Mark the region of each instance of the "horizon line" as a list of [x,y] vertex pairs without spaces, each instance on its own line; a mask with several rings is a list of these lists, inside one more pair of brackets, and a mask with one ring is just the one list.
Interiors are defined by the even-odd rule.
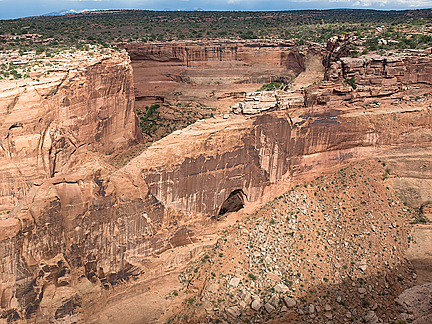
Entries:
[[85,10],[83,11],[74,13],[74,12],[62,14],[55,15],[55,13],[61,13],[63,10],[51,12],[45,14],[37,15],[24,16],[15,18],[0,18],[0,21],[16,20],[32,18],[66,17],[69,15],[88,15],[95,12],[114,11],[136,11],[159,12],[255,12],[277,12],[300,11],[324,11],[341,10],[364,11],[369,11],[392,12],[398,11],[401,12],[405,11],[409,11],[432,10],[432,7],[419,8],[407,9],[388,9],[366,8],[351,8],[343,7],[339,8],[335,8],[315,9],[311,8],[293,9],[267,10],[258,9],[260,10],[230,10],[194,9],[149,9],[127,8],[119,9],[121,8],[99,9],[66,9],[63,11],[73,10],[78,10],[76,11]]

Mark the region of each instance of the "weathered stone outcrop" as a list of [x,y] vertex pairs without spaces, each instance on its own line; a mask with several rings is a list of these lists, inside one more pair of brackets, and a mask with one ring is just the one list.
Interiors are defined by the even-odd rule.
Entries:
[[[151,259],[167,250],[198,242],[200,233],[210,228],[228,198],[239,195],[233,210],[244,204],[259,203],[300,177],[318,174],[348,162],[381,154],[392,149],[422,145],[428,149],[432,142],[432,116],[429,102],[413,101],[405,105],[370,105],[360,108],[350,102],[354,89],[327,81],[325,90],[333,89],[329,96],[334,101],[339,100],[337,105],[330,105],[331,100],[314,100],[310,93],[323,90],[317,86],[305,92],[306,106],[266,112],[249,117],[240,115],[202,120],[157,142],[121,169],[115,170],[104,162],[100,155],[114,151],[138,140],[135,116],[131,110],[131,91],[132,83],[129,64],[107,60],[100,62],[63,80],[52,94],[50,88],[43,100],[51,109],[44,108],[50,119],[44,127],[38,126],[40,114],[28,115],[28,121],[23,122],[22,130],[34,129],[38,137],[29,157],[39,157],[33,169],[41,170],[42,174],[19,171],[28,175],[26,192],[9,203],[16,205],[6,219],[0,220],[1,318],[13,320],[32,320],[36,322],[84,320],[88,314],[92,315],[95,299],[104,300],[103,291],[136,277],[150,278],[159,276],[191,258],[193,253],[172,258],[165,264],[153,264]],[[21,129],[16,118],[8,120],[6,137]],[[6,106],[6,115],[18,108],[20,96],[14,104]],[[117,78],[108,79],[112,71]],[[33,93],[41,93],[37,85]]]
[[332,107],[350,104],[358,105],[365,104],[379,105],[384,102],[391,103],[395,105],[411,99],[421,99],[425,94],[427,95],[432,87],[432,59],[424,53],[405,53],[401,55],[383,56],[374,54],[362,56],[358,58],[342,57],[331,63],[325,73],[325,81],[310,86],[303,90],[271,92],[267,91],[257,92],[247,94],[244,100],[232,106],[235,113],[253,114],[272,109],[280,110],[305,106],[310,107],[314,105],[325,105]]
[[332,63],[326,71],[325,77],[327,81],[307,89],[305,101],[308,106],[316,104],[326,104],[332,106],[344,104],[380,104],[384,102],[395,104],[415,98],[420,99],[425,93],[429,93],[432,85],[431,68],[432,59],[424,53],[415,54],[409,53],[390,56],[382,56],[374,54],[366,55],[356,58],[343,57]]
[[1,80],[0,103],[0,211],[10,211],[25,195],[33,185],[59,173],[67,173],[78,166],[71,164],[72,158],[80,148],[104,154],[111,154],[139,141],[141,134],[134,110],[133,75],[127,56],[123,53],[120,57],[96,58],[84,62],[76,61],[74,66],[64,70],[58,69],[51,72],[50,76],[45,77],[39,82],[33,82],[26,79],[15,82]]
[[[138,158],[145,165],[154,165],[144,173],[151,193],[166,206],[188,212],[199,212],[214,215],[231,192],[241,188],[249,201],[256,201],[261,197],[265,188],[284,179],[289,179],[307,171],[323,170],[341,162],[373,155],[389,147],[411,142],[420,143],[423,139],[412,136],[421,129],[430,132],[431,113],[429,108],[418,109],[401,108],[388,114],[384,110],[378,113],[381,118],[375,118],[373,109],[364,114],[343,109],[331,110],[315,108],[292,111],[286,110],[259,115],[255,118],[245,119],[239,117],[229,122],[230,127],[221,132],[216,133],[209,125],[203,124],[192,133],[182,131],[172,143],[163,140],[160,144],[168,148],[169,155],[162,151],[162,146],[155,145]],[[194,138],[194,145],[182,148],[184,157],[171,154],[180,151],[179,145],[187,142],[189,138]],[[408,128],[402,129],[401,124],[413,123]],[[216,138],[224,141],[225,145],[221,147]],[[234,133],[231,128],[238,123],[238,127]],[[169,165],[168,169],[162,165]]]
[[326,46],[327,53],[323,57],[323,64],[327,72],[330,67],[331,63],[337,61],[343,57],[348,57],[351,51],[352,45],[362,45],[363,41],[356,39],[358,38],[351,33],[343,35],[334,36],[329,39]]
[[412,288],[406,290],[395,300],[402,308],[404,312],[400,317],[402,321],[408,319],[412,322],[418,324],[423,324],[430,323],[432,316],[432,283],[428,283],[416,286]]
[[[262,41],[222,41],[182,42],[177,42],[157,44],[137,43],[119,45],[127,50],[131,58],[134,71],[134,79],[136,96],[138,105],[149,106],[154,103],[162,103],[174,105],[177,100],[198,103],[206,107],[218,107],[222,110],[229,110],[229,106],[237,101],[229,95],[234,92],[251,92],[260,87],[259,85],[271,82],[281,82],[288,83],[293,78],[305,70],[305,58],[308,52],[301,52],[290,42]],[[320,49],[310,49],[310,53],[320,53]]]
[[[193,243],[195,233],[202,231],[201,226],[210,223],[210,219],[198,215],[216,216],[225,200],[234,190],[241,190],[245,196],[246,204],[260,200],[266,192],[282,181],[292,179],[306,172],[319,172],[341,163],[375,154],[395,145],[412,145],[412,135],[419,129],[430,130],[431,116],[429,109],[401,109],[388,114],[383,110],[376,118],[376,112],[372,110],[365,114],[345,110],[303,109],[293,111],[277,111],[250,118],[241,117],[202,121],[171,135],[156,143],[122,169],[113,173],[94,157],[84,170],[68,175],[56,175],[39,186],[35,185],[2,225],[6,229],[1,246],[3,294],[2,307],[6,310],[14,309],[22,317],[38,317],[41,304],[46,305],[44,289],[69,289],[68,298],[62,302],[55,312],[67,303],[79,304],[86,296],[80,289],[81,285],[88,285],[95,295],[99,286],[113,286],[119,281],[146,271],[146,258],[173,247]],[[71,316],[77,313],[76,307],[63,316]],[[400,123],[412,124],[406,129],[400,129]]]
[[327,78],[332,81],[354,77],[357,85],[364,86],[388,86],[402,84],[404,85],[418,83],[432,84],[430,57],[425,54],[418,54],[408,53],[406,54],[399,54],[388,56],[382,56],[374,54],[366,55],[357,58],[343,57],[331,64],[329,69],[326,74]]
[[294,46],[293,42],[267,41],[239,41],[228,40],[224,41],[201,41],[193,42],[187,41],[183,42],[151,44],[145,43],[122,44],[121,47],[126,48],[133,61],[148,60],[166,62],[168,61],[186,63],[187,67],[200,62],[242,61],[250,64],[269,63],[273,63],[298,70],[304,69],[301,55],[297,52],[291,50]]
[[261,91],[247,94],[245,99],[241,102],[234,104],[232,108],[234,113],[241,113],[246,115],[250,115],[273,109],[282,110],[292,108],[298,108],[304,106],[304,96],[301,92],[275,91]]
[[[80,288],[89,294],[98,293],[82,286],[87,284],[75,273],[79,266],[89,285],[97,270],[91,260],[103,249],[103,241],[92,234],[96,220],[112,207],[113,200],[104,184],[112,168],[100,160],[102,155],[115,153],[141,140],[141,134],[134,109],[134,101],[132,71],[127,55],[123,53],[115,55],[92,56],[71,62],[71,66],[54,68],[49,75],[36,82],[21,80],[14,82],[3,80],[0,101],[1,118],[0,123],[1,149],[0,153],[1,209],[8,212],[1,220],[0,248],[1,278],[0,293],[1,317],[9,321],[34,317],[50,321],[76,317],[74,310],[89,298]],[[107,261],[115,273],[122,268],[121,277],[130,276],[134,269],[128,264],[116,259]],[[115,246],[113,251],[115,255],[122,255],[122,246]],[[151,198],[143,203],[161,209]],[[66,61],[56,56],[54,60]],[[161,215],[156,211],[151,215]],[[119,226],[132,226],[128,223]]]

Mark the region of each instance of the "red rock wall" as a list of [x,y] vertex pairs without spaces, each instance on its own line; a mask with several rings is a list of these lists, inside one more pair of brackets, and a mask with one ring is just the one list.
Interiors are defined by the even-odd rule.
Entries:
[[[432,115],[429,106],[389,106],[385,109],[314,105],[307,108],[271,112],[248,118],[243,117],[211,119],[199,122],[173,134],[156,143],[122,169],[115,172],[99,159],[100,152],[110,151],[110,143],[101,135],[102,145],[97,141],[98,127],[83,133],[74,127],[61,129],[79,139],[87,133],[91,151],[82,146],[70,154],[65,144],[57,154],[65,154],[63,167],[51,177],[47,167],[45,178],[31,188],[7,218],[0,221],[1,310],[4,318],[25,318],[37,321],[83,321],[79,312],[105,296],[103,291],[133,277],[142,275],[148,278],[176,265],[171,263],[160,269],[152,269],[149,258],[174,247],[189,244],[195,240],[195,234],[212,225],[211,217],[216,216],[225,199],[235,190],[241,189],[246,195],[247,203],[260,201],[264,193],[284,181],[289,181],[307,173],[320,173],[339,166],[341,163],[372,156],[390,148],[431,144],[426,135],[431,133]],[[109,123],[97,105],[90,104],[92,117],[109,130]],[[113,83],[109,91],[120,93],[131,86],[131,78],[118,78],[124,82]],[[70,87],[70,94],[82,95],[78,88]],[[63,139],[54,143],[68,143],[63,133],[57,132]],[[89,76],[97,85],[99,76]],[[101,86],[99,94],[108,91]],[[66,116],[71,112],[65,108]]]
[[346,79],[354,77],[357,85],[372,86],[382,85],[387,86],[401,84],[425,83],[432,84],[432,71],[431,60],[429,56],[421,55],[394,55],[390,56],[368,55],[357,58],[344,57],[331,64],[330,68],[327,73],[327,79],[334,81],[341,79]]
[[339,58],[334,62],[330,63],[325,75],[326,81],[305,90],[305,106],[322,105],[335,106],[368,104],[372,102],[400,104],[416,97],[429,93],[432,87],[432,59],[423,53],[411,54],[404,53],[392,56],[367,55],[356,58],[345,57]]
[[[216,217],[223,202],[233,190],[242,189],[249,202],[259,201],[266,188],[284,179],[290,179],[310,171],[316,172],[323,171],[337,164],[355,159],[369,157],[392,145],[406,144],[407,134],[425,129],[430,129],[431,114],[430,110],[419,112],[399,112],[396,119],[384,113],[375,119],[368,115],[358,115],[342,110],[331,110],[319,109],[315,107],[304,111],[300,118],[293,123],[287,111],[263,114],[253,119],[253,124],[242,130],[241,140],[236,145],[216,154],[202,153],[189,157],[190,152],[177,164],[170,164],[168,169],[158,168],[143,169],[143,173],[150,192],[165,206],[189,213],[201,213]],[[401,129],[401,124],[411,126]],[[418,138],[415,142],[421,143],[422,139]],[[226,140],[231,135],[226,133]]]
[[133,76],[130,66],[125,55],[119,60],[104,60],[93,65],[59,73],[56,77],[34,85],[30,85],[3,90],[0,100],[0,211],[9,211],[24,197],[35,181],[39,182],[61,172],[68,172],[72,156],[82,149],[110,154],[138,142],[142,137],[134,109]]
[[[121,45],[130,55],[134,69],[135,96],[144,106],[163,102],[164,98],[168,98],[168,101],[174,101],[173,93],[182,91],[185,96],[187,91],[178,88],[185,84],[189,86],[202,86],[202,91],[208,90],[210,92],[209,86],[217,86],[220,92],[245,91],[243,84],[262,84],[277,81],[283,81],[287,83],[294,77],[305,70],[305,55],[288,43],[270,42],[240,42],[222,41],[218,42],[193,42],[154,44],[140,43]],[[190,95],[192,101],[199,102],[206,98],[193,95],[193,90]],[[215,106],[216,102],[209,102],[205,105]]]
[[[188,244],[194,240],[194,233],[202,230],[201,226],[211,226],[210,217],[200,217],[198,213],[215,216],[224,201],[233,190],[242,189],[246,195],[248,203],[260,200],[263,192],[283,179],[291,179],[307,172],[322,172],[341,163],[371,156],[387,148],[402,145],[424,144],[423,138],[415,136],[419,131],[430,131],[432,119],[430,109],[364,115],[351,111],[318,109],[302,110],[297,117],[292,119],[288,111],[273,112],[237,121],[238,126],[222,127],[216,132],[212,128],[206,133],[204,122],[165,139],[153,146],[124,168],[114,173],[102,165],[95,163],[90,167],[70,175],[58,175],[33,188],[6,220],[0,222],[3,229],[0,246],[2,293],[2,309],[26,318],[40,318],[43,307],[49,316],[64,319],[79,315],[79,308],[87,305],[82,302],[86,296],[80,287],[84,284],[96,296],[101,287],[110,287],[148,270],[146,258],[176,246]],[[49,291],[65,295],[61,302],[51,304]],[[76,306],[63,314],[63,310],[72,297]],[[215,124],[209,120],[209,127]]]
[[214,62],[241,61],[248,64],[273,63],[277,65],[304,69],[303,58],[292,53],[293,47],[291,43],[265,42],[222,42],[206,42],[172,43],[154,44],[140,43],[119,45],[128,51],[132,61],[139,61],[180,62],[187,66],[191,66],[201,62]]

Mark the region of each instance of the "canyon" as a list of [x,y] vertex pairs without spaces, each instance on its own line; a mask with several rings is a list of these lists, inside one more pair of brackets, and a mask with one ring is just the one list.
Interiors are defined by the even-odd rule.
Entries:
[[[387,211],[404,231],[414,216],[414,208],[430,216],[432,191],[431,150],[432,136],[431,97],[432,78],[430,53],[423,51],[384,56],[375,54],[352,58],[343,55],[345,38],[335,38],[326,47],[315,45],[299,47],[290,42],[261,41],[223,42],[185,42],[157,44],[122,44],[123,50],[89,56],[66,68],[53,69],[50,74],[36,82],[0,80],[1,190],[0,294],[1,318],[4,322],[67,323],[75,322],[106,323],[127,319],[129,323],[164,322],[179,309],[182,301],[172,297],[173,290],[182,288],[177,278],[182,270],[220,243],[223,231],[293,187],[360,161],[370,161],[363,167],[376,177],[378,159],[387,166],[380,180],[398,200],[397,211],[407,213],[402,221],[390,204]],[[156,141],[149,140],[145,146],[137,111],[153,104],[160,104],[159,116],[183,126],[175,128]],[[414,249],[411,253],[413,262],[424,270],[432,263],[428,256]],[[403,259],[408,247],[408,232],[404,232],[403,241],[394,245],[395,260]],[[283,82],[285,89],[266,92],[255,92],[268,82]],[[135,153],[121,165],[112,164],[113,158],[131,150]],[[391,294],[398,294],[411,285],[404,282]],[[387,190],[374,182],[374,188],[383,195]],[[417,231],[418,241],[429,229],[422,228]],[[200,296],[193,288],[196,278],[191,281],[191,296]],[[238,316],[221,317],[233,323]],[[302,201],[291,198],[298,205],[287,207],[295,210]],[[304,315],[304,321],[320,320]],[[412,209],[403,212],[403,202]],[[384,267],[385,257],[376,264]],[[195,287],[207,287],[200,282]],[[142,299],[152,301],[143,305]],[[426,270],[422,280],[429,276]]]

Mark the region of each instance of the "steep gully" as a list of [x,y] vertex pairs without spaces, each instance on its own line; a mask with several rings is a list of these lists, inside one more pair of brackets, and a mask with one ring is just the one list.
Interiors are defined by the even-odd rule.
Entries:
[[[387,157],[407,175],[394,181],[404,198],[415,207],[427,206],[431,177],[430,169],[416,170],[403,153],[419,145],[423,148],[420,160],[430,160],[431,126],[430,101],[422,95],[430,92],[430,60],[428,56],[409,56],[395,59],[375,56],[337,60],[326,69],[328,81],[299,91],[304,94],[305,106],[272,111],[254,116],[233,115],[202,120],[157,142],[121,169],[115,170],[101,159],[101,153],[109,153],[141,140],[133,112],[132,75],[128,64],[114,61],[98,64],[62,81],[52,96],[47,95],[44,108],[53,116],[41,130],[41,138],[50,133],[51,139],[35,140],[31,147],[35,153],[27,153],[29,172],[21,167],[14,179],[2,171],[9,194],[3,196],[14,209],[1,223],[1,299],[2,317],[10,320],[31,319],[37,322],[83,320],[94,313],[91,307],[108,299],[110,289],[131,278],[157,279],[187,261],[203,248],[200,235],[213,225],[226,199],[238,192],[246,206],[261,203],[285,190],[299,178],[325,172],[343,163],[375,156]],[[304,53],[284,45],[217,45],[210,51],[204,46],[194,45],[195,51],[172,45],[138,46],[128,50],[138,73],[155,62],[158,76],[174,66],[181,77],[176,87],[198,89],[197,94],[214,84],[220,93],[227,93],[224,87],[256,89],[258,83],[293,77],[306,70],[301,59],[311,53],[324,56],[314,48]],[[24,114],[16,115],[24,127],[11,127],[5,136],[17,146],[18,138],[32,135],[40,117],[36,113],[22,123]],[[15,97],[12,93],[5,96],[3,127],[10,127],[15,112],[32,106],[18,102],[10,106]],[[193,249],[165,259],[164,251],[187,245]],[[149,88],[149,93],[178,91],[168,81],[166,89]],[[153,99],[164,95],[140,95],[144,88],[137,83],[135,96]],[[26,183],[20,196],[11,192],[19,181]],[[243,79],[227,75],[234,67],[243,73]],[[23,161],[18,154],[5,154],[1,159]],[[355,76],[357,90],[346,84],[344,79]],[[226,74],[208,75],[206,71],[218,71],[225,65]],[[224,100],[204,96],[206,105]],[[35,173],[33,165],[39,160],[47,161]],[[166,262],[158,264],[153,257],[161,255]],[[414,184],[419,177],[423,178],[421,186]],[[22,134],[12,136],[18,129]]]

